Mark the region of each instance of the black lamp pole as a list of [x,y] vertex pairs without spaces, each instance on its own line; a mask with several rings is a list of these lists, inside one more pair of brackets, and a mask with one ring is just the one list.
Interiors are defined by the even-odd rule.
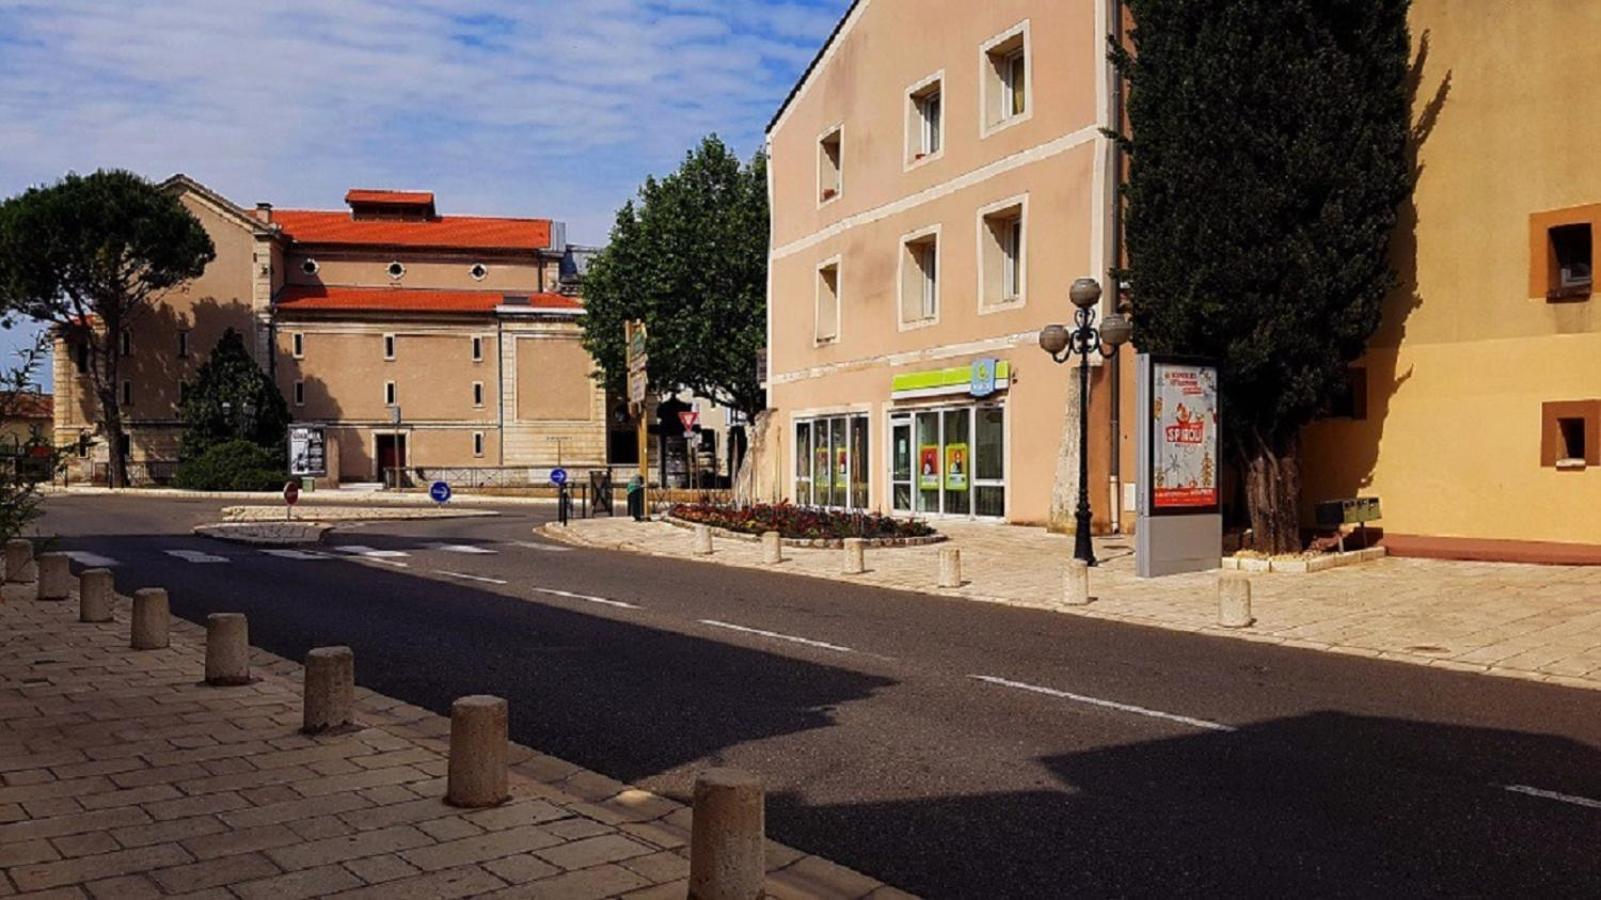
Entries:
[[1079,449],[1078,498],[1075,516],[1075,557],[1091,566],[1096,565],[1091,536],[1092,510],[1089,497],[1087,460],[1089,419],[1088,413],[1089,357],[1094,353],[1106,358],[1114,356],[1131,335],[1131,324],[1119,312],[1108,315],[1098,330],[1095,326],[1097,316],[1096,307],[1102,292],[1098,282],[1090,278],[1081,278],[1074,283],[1070,291],[1070,298],[1075,308],[1073,329],[1062,325],[1049,325],[1040,332],[1039,344],[1058,365],[1079,356]]

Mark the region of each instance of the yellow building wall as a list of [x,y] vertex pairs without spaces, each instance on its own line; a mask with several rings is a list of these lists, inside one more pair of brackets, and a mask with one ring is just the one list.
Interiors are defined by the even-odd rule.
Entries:
[[1422,59],[1414,120],[1425,124],[1417,151],[1418,183],[1391,248],[1402,284],[1390,297],[1367,359],[1369,409],[1366,421],[1329,420],[1306,430],[1306,502],[1359,494],[1380,497],[1387,534],[1459,540],[1464,548],[1476,542],[1552,542],[1601,546],[1601,470],[1559,471],[1541,466],[1542,403],[1601,398],[1601,326],[1594,307],[1601,298],[1559,304],[1531,294],[1531,272],[1547,260],[1531,257],[1531,216],[1601,202],[1601,52],[1601,5],[1570,0],[1518,0],[1515,12],[1503,4],[1437,0],[1414,0],[1411,19],[1415,57]]

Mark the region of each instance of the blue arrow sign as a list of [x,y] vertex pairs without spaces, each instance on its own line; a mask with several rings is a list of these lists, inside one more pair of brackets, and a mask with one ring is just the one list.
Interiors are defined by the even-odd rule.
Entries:
[[450,500],[452,493],[450,486],[445,481],[436,481],[431,486],[429,493],[430,497],[436,502],[442,504]]
[[556,468],[551,471],[549,478],[551,483],[559,487],[565,485],[568,480],[568,472],[563,468]]

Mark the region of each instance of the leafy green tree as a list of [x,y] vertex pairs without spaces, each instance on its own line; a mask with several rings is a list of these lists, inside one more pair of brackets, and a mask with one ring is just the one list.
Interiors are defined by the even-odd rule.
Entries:
[[121,452],[124,424],[119,392],[120,358],[117,337],[132,325],[158,295],[200,275],[215,256],[214,245],[200,223],[173,197],[136,175],[122,171],[99,171],[87,176],[71,174],[52,186],[31,188],[0,203],[0,311],[55,324],[58,334],[70,345],[87,345],[86,371],[99,406],[103,433],[110,447],[111,485],[127,485],[127,460]]
[[648,330],[649,374],[654,390],[687,390],[752,416],[764,409],[765,397],[757,377],[757,356],[765,341],[765,302],[769,223],[765,156],[759,153],[745,165],[715,136],[709,136],[687,157],[678,171],[659,180],[650,177],[640,189],[637,203],[631,200],[619,211],[609,245],[592,260],[585,282],[584,344],[598,364],[608,387],[621,394],[626,388],[625,321],[644,320]]
[[1111,59],[1129,84],[1129,135],[1120,142],[1129,155],[1126,234],[1136,342],[1143,351],[1207,355],[1220,361],[1225,450],[1244,473],[1251,523],[1258,549],[1279,553],[1299,549],[1300,435],[1303,427],[1327,407],[1380,321],[1381,302],[1397,280],[1385,251],[1412,182],[1408,165],[1408,0],[1127,0],[1134,20],[1132,53],[1114,45]]
[[213,446],[235,440],[245,440],[272,452],[285,453],[289,412],[283,396],[267,373],[260,368],[250,354],[241,335],[230,327],[225,331],[211,355],[185,386],[180,412],[183,428],[179,455],[185,460],[197,459]]
[[[27,441],[5,448],[10,455],[0,458],[0,541],[18,537],[39,514],[41,499],[38,489],[40,482],[49,480],[61,466],[62,454],[44,435],[34,434]],[[20,418],[25,407],[32,405],[36,389],[35,378],[38,370],[50,353],[50,340],[48,334],[41,334],[34,344],[19,351],[16,364],[0,372],[0,426]]]

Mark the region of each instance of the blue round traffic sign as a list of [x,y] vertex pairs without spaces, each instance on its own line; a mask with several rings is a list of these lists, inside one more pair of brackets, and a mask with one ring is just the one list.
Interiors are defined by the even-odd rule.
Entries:
[[549,476],[551,483],[559,487],[565,485],[568,480],[568,474],[565,469],[559,467],[552,470]]
[[452,491],[449,485],[443,481],[436,481],[431,485],[429,493],[431,498],[436,502],[441,504],[446,502],[452,497]]

